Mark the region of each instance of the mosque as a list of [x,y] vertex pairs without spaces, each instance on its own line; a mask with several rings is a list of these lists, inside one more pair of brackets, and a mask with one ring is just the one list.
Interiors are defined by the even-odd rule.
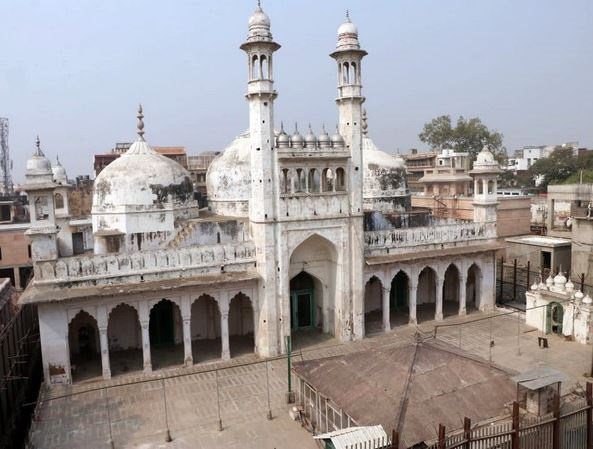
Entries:
[[246,98],[249,106],[249,129],[238,137],[214,160],[207,174],[209,206],[200,210],[193,196],[189,173],[179,164],[155,152],[144,138],[143,109],[138,110],[137,138],[128,151],[104,169],[95,179],[91,225],[79,230],[69,217],[64,170],[52,167],[39,144],[27,164],[25,189],[29,200],[34,278],[19,301],[38,305],[44,374],[47,384],[69,384],[98,374],[106,378],[133,370],[149,372],[171,364],[188,366],[210,360],[227,360],[247,351],[265,357],[286,353],[287,336],[294,341],[325,333],[340,341],[361,339],[370,333],[387,332],[396,326],[492,308],[494,303],[498,164],[486,147],[479,155],[472,169],[474,221],[440,220],[426,212],[412,210],[403,159],[380,151],[369,137],[362,87],[362,62],[367,52],[360,47],[357,26],[348,18],[339,28],[336,48],[330,55],[336,64],[338,125],[331,135],[325,129],[317,136],[310,125],[303,136],[296,127],[291,135],[274,118],[274,54],[281,46],[272,39],[270,19],[259,6],[249,19],[248,37],[240,48],[245,52],[248,74]]

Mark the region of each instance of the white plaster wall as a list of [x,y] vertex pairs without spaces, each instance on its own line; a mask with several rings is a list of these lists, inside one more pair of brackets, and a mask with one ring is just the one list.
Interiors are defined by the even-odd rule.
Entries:
[[67,334],[68,336],[68,328],[67,315],[64,306],[57,304],[39,304],[38,309],[40,335],[43,365],[44,377],[47,384],[58,383],[68,383],[70,380],[70,361]]

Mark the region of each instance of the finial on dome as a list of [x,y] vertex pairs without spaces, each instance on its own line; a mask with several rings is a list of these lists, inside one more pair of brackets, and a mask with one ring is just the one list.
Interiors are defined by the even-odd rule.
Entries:
[[137,133],[140,139],[140,140],[144,140],[144,125],[143,118],[144,118],[142,106],[143,105],[139,104],[137,119],[138,117],[137,128]]
[[261,0],[258,0],[257,3],[258,8],[261,9]]
[[37,134],[36,141],[36,150],[35,155],[38,156],[44,156],[44,154],[42,150],[41,151],[40,143],[40,139],[38,135]]
[[295,132],[293,133],[297,134],[298,132],[298,125],[296,121],[295,124]]
[[363,135],[365,135],[366,137],[368,130],[368,125],[366,108],[363,108],[362,115],[362,129]]
[[349,9],[346,9],[346,20],[347,22],[351,22],[349,11]]
[[283,121],[281,121],[281,125],[280,132],[282,133],[286,132],[284,130],[283,124]]

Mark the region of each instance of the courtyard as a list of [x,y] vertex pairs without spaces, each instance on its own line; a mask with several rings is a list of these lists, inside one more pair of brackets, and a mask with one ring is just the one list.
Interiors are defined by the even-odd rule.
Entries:
[[[165,368],[149,374],[138,372],[119,375],[110,380],[89,380],[43,392],[31,433],[31,441],[35,448],[73,448],[77,447],[110,448],[110,438],[115,448],[280,448],[316,448],[311,435],[298,424],[289,419],[285,395],[287,388],[287,361],[284,357],[264,361],[253,354],[242,354],[228,361],[203,362],[188,368]],[[419,326],[397,326],[389,333],[377,333],[360,341],[342,344],[326,335],[307,333],[295,336],[293,355],[294,360],[308,360],[359,351],[374,347],[403,345],[415,339],[437,338],[501,366],[519,371],[541,366],[549,366],[562,370],[571,379],[563,385],[563,393],[587,381],[583,374],[591,368],[591,347],[568,341],[556,336],[549,336],[549,349],[539,349],[538,342],[539,332],[525,325],[515,314],[499,310],[489,314],[476,312],[464,317],[451,317],[442,322],[426,321]],[[166,444],[167,423],[172,441]]]

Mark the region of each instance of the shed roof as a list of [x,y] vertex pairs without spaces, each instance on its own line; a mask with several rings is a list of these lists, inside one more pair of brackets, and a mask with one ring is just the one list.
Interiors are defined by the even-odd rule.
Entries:
[[559,370],[547,367],[539,367],[519,374],[512,377],[512,380],[522,386],[531,390],[535,390],[554,384],[568,380],[568,376]]
[[476,423],[505,413],[505,405],[515,398],[516,388],[507,371],[458,350],[449,345],[435,341],[396,347],[383,347],[335,357],[294,363],[294,372],[322,394],[330,399],[347,413],[360,425],[382,425],[386,430],[393,429],[398,431],[404,443],[408,446],[435,438],[439,423],[451,430],[463,427],[463,416],[470,416]]
[[378,441],[385,443],[387,440],[387,434],[381,425],[377,425],[375,426],[355,427],[351,427],[330,432],[314,436],[313,438],[319,440],[330,439],[335,448],[336,449],[350,449],[359,443],[361,448],[366,443]]

